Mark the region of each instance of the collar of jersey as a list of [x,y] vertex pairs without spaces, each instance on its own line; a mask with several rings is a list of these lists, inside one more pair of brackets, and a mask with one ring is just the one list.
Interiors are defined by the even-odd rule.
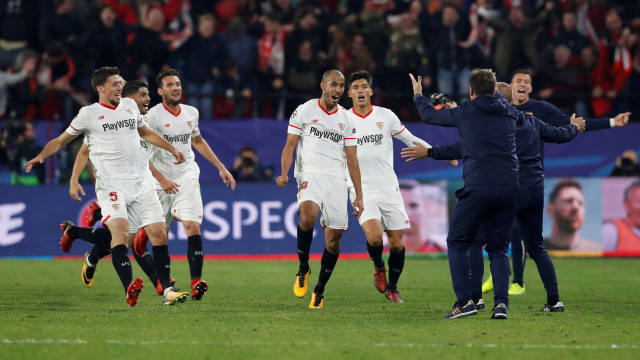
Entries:
[[117,106],[113,107],[105,104],[99,103],[97,104],[101,104],[100,105],[107,108],[111,110],[116,110],[117,108]]
[[178,117],[180,115],[181,111],[181,106],[179,106],[179,109],[177,113],[173,113],[164,103],[163,101],[162,103],[163,107],[170,113],[176,117]]
[[372,106],[374,105],[371,105],[371,109],[370,110],[367,114],[363,115],[358,114],[355,110],[355,107],[352,108],[353,113],[359,117],[364,118],[368,117],[372,112],[374,107]]
[[318,99],[318,106],[328,115],[330,115],[335,114],[338,110],[338,106],[340,105],[336,105],[336,109],[333,112],[329,113],[321,104],[320,99]]

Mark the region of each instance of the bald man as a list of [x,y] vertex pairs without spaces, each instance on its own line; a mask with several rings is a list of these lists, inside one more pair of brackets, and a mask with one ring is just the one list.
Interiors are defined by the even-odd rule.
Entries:
[[338,260],[342,232],[348,228],[348,211],[347,167],[354,187],[355,197],[353,203],[354,213],[358,218],[364,209],[359,165],[357,155],[357,139],[354,119],[338,103],[345,90],[345,77],[339,70],[330,70],[324,73],[320,85],[322,92],[321,98],[310,100],[299,106],[292,114],[289,123],[287,139],[281,155],[282,173],[276,180],[277,186],[284,187],[289,182],[288,173],[293,161],[293,152],[296,148],[296,159],[294,175],[298,184],[298,198],[300,222],[297,229],[299,268],[293,288],[295,296],[301,298],[305,296],[308,290],[308,279],[310,275],[309,253],[313,235],[313,229],[318,215],[322,213],[320,222],[324,229],[325,242],[318,282],[313,292],[309,308],[315,309],[323,307],[324,289]]
[[[520,189],[517,196],[516,207],[516,219],[524,238],[526,250],[536,263],[547,293],[547,302],[543,308],[544,312],[564,312],[564,306],[560,301],[554,265],[543,246],[542,227],[544,204],[544,182],[541,158],[540,141],[558,143],[569,142],[585,129],[585,121],[581,118],[571,117],[571,124],[560,127],[554,127],[543,122],[534,116],[518,111],[518,121],[516,131],[516,149],[519,165],[519,177]],[[479,231],[470,250],[472,294],[475,303],[483,305],[481,286],[484,269],[482,254],[482,247],[486,241],[484,231]],[[428,154],[436,159],[450,159],[462,157],[459,144],[448,146],[434,146]],[[505,101],[512,101],[512,89],[507,83],[496,83],[497,93],[501,94]]]

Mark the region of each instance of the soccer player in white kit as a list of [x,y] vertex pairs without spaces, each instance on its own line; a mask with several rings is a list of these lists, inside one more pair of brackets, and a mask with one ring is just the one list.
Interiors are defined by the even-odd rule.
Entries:
[[[199,180],[200,171],[196,162],[192,146],[206,159],[218,168],[220,176],[225,184],[234,190],[236,185],[234,178],[220,161],[200,134],[198,110],[194,107],[180,103],[182,96],[182,90],[179,74],[176,70],[170,69],[159,74],[156,78],[158,86],[158,93],[164,101],[150,109],[146,117],[150,127],[185,154],[186,161],[177,165],[162,149],[155,146],[149,146],[149,157],[157,170],[180,185],[180,189],[176,194],[167,193],[163,190],[165,186],[156,180],[156,189],[166,215],[166,231],[174,218],[182,222],[188,239],[187,254],[191,278],[191,298],[199,301],[206,292],[208,287],[205,281],[201,280],[204,256],[201,233],[201,226],[203,214],[203,206]],[[144,235],[135,238],[134,251],[142,255],[146,250],[146,243]]]
[[[374,286],[391,302],[403,303],[397,288],[397,283],[404,266],[405,254],[402,237],[403,230],[411,227],[399,189],[398,179],[393,168],[393,137],[412,147],[412,140],[421,142],[428,147],[432,147],[410,133],[391,110],[371,104],[372,88],[372,75],[365,70],[350,74],[348,96],[353,100],[353,108],[348,110],[355,122],[358,130],[357,143],[365,210],[361,214],[359,221],[366,235],[368,252],[374,263]],[[389,266],[389,280],[387,283],[385,263],[382,258],[383,248],[383,231],[387,233],[390,255],[388,260]],[[355,192],[353,186],[349,183],[350,196],[354,200]]]
[[313,292],[309,308],[323,308],[324,289],[338,260],[342,232],[348,228],[348,214],[347,207],[348,197],[346,168],[348,168],[353,184],[355,195],[353,203],[354,213],[358,218],[364,209],[362,195],[356,143],[356,129],[352,119],[338,103],[345,89],[345,79],[340,71],[330,70],[323,74],[321,85],[322,95],[320,99],[310,100],[299,106],[290,117],[287,139],[281,157],[282,173],[276,180],[277,185],[283,187],[288,183],[288,174],[293,158],[293,152],[296,148],[296,162],[294,174],[298,184],[298,197],[300,221],[297,228],[299,268],[294,285],[294,294],[298,297],[304,297],[308,290],[308,279],[310,274],[309,253],[313,235],[313,227],[320,211],[322,212],[321,221],[325,234],[325,247],[321,260],[321,268],[317,284]]
[[131,99],[121,97],[123,82],[116,67],[102,67],[94,71],[91,80],[92,87],[99,95],[99,102],[83,107],[67,129],[59,137],[48,142],[39,155],[25,164],[27,173],[36,163],[43,163],[46,158],[54,154],[81,133],[85,134],[90,151],[90,158],[96,170],[96,193],[98,200],[103,206],[103,223],[107,224],[112,236],[111,244],[113,265],[125,289],[128,306],[136,306],[138,297],[144,285],[141,278],[132,279],[132,269],[128,256],[127,239],[131,228],[146,227],[151,237],[151,241],[165,250],[154,252],[154,263],[159,276],[165,288],[165,305],[169,299],[175,302],[177,297],[187,298],[169,287],[170,273],[170,261],[166,242],[167,238],[163,227],[164,215],[156,193],[152,188],[148,189],[144,172],[148,170],[148,165],[140,162],[140,138],[161,147],[171,154],[178,163],[184,162],[186,156],[150,129],[139,111],[136,103]]
[[[93,285],[95,271],[99,260],[111,253],[111,233],[105,228],[81,227],[77,226],[67,219],[62,225],[63,234],[60,244],[63,251],[68,252],[75,239],[79,238],[95,245],[90,251],[85,252],[81,278],[86,288]],[[89,160],[89,151],[86,137],[83,144],[76,157],[70,181],[69,193],[72,199],[81,201],[80,194],[85,195],[84,189],[79,182],[79,177]],[[138,80],[131,80],[124,85],[121,95],[133,99],[136,103],[141,114],[147,114],[150,101],[148,86],[146,82]],[[156,272],[151,254],[147,251],[141,256],[135,254],[135,259],[141,268],[147,275],[156,288],[159,295],[163,295],[163,290]],[[172,193],[178,190],[178,184],[166,178],[149,163],[150,168],[159,182],[167,185],[165,192]],[[143,161],[148,161],[147,151],[148,143],[140,138],[141,145],[140,149]],[[94,219],[96,209],[101,213],[100,205],[95,201],[90,205],[94,212],[90,215],[94,222],[102,217],[100,215]],[[138,229],[131,229],[127,246],[132,247],[135,236]],[[94,225],[90,222],[89,226]],[[150,181],[152,187],[153,181]]]

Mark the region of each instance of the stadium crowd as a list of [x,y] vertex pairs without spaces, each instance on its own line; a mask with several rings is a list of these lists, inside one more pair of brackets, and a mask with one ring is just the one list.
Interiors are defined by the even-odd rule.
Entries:
[[361,69],[370,71],[376,79],[376,104],[389,107],[404,121],[419,120],[411,106],[411,94],[405,83],[407,73],[422,74],[425,93],[441,90],[460,102],[468,98],[466,82],[470,68],[493,68],[499,80],[509,82],[512,70],[529,68],[533,75],[534,97],[549,101],[567,113],[576,111],[579,115],[601,117],[627,110],[633,113],[633,121],[638,121],[640,85],[640,3],[632,0],[556,0],[546,1],[500,0],[77,0],[9,0],[0,3],[0,119],[60,119],[67,123],[79,108],[94,101],[89,80],[92,70],[102,66],[118,66],[127,80],[139,79],[149,82],[153,106],[160,100],[155,91],[154,76],[163,69],[174,68],[182,73],[186,102],[199,108],[202,119],[251,118],[288,118],[296,105],[318,93],[318,76],[331,67],[348,74]]

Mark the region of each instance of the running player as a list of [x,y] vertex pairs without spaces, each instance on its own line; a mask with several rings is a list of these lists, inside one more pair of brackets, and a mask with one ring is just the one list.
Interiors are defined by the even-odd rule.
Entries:
[[184,154],[175,148],[156,133],[150,130],[139,111],[136,102],[127,98],[121,99],[123,81],[116,67],[101,67],[94,72],[91,79],[92,87],[99,95],[99,102],[82,108],[78,114],[72,121],[68,129],[57,138],[49,141],[40,154],[25,164],[28,173],[36,163],[43,163],[46,158],[56,153],[65,145],[83,132],[86,136],[92,162],[96,169],[96,193],[99,202],[105,205],[102,210],[105,217],[102,222],[107,224],[111,233],[112,262],[125,289],[128,306],[135,306],[143,286],[142,278],[132,279],[132,268],[128,257],[127,238],[131,228],[147,227],[154,245],[154,265],[164,289],[164,304],[170,304],[185,300],[187,293],[182,294],[174,291],[170,284],[170,259],[166,242],[167,238],[162,225],[164,215],[155,191],[147,191],[145,171],[148,171],[148,164],[140,161],[139,141],[140,137],[165,149],[180,163],[185,161]]
[[[187,253],[191,278],[191,296],[193,300],[200,300],[207,290],[207,283],[201,279],[204,258],[201,231],[203,213],[203,206],[199,180],[200,170],[196,162],[192,146],[206,159],[218,168],[220,176],[225,184],[235,190],[236,183],[233,177],[221,162],[201,135],[198,124],[199,120],[199,112],[195,107],[179,103],[182,97],[182,85],[177,71],[172,69],[161,73],[156,77],[158,92],[164,101],[148,111],[147,120],[150,127],[186,155],[185,163],[176,164],[159,146],[149,146],[149,158],[159,172],[180,184],[182,190],[175,193],[165,192],[166,185],[156,179],[156,189],[166,216],[166,232],[173,219],[182,222],[188,239]],[[139,255],[146,253],[146,237],[142,231],[135,237],[134,252]]]
[[346,167],[348,168],[355,192],[355,198],[353,202],[354,214],[359,218],[364,209],[357,153],[356,129],[352,119],[338,103],[345,89],[345,79],[342,73],[336,69],[324,72],[320,86],[322,90],[321,98],[307,101],[298,107],[290,117],[287,139],[281,157],[282,174],[276,179],[277,186],[284,187],[288,182],[288,173],[293,160],[293,151],[297,148],[294,175],[298,184],[298,198],[300,220],[297,231],[298,245],[299,268],[294,285],[294,294],[301,299],[308,292],[308,279],[310,275],[309,252],[312,241],[314,224],[321,210],[322,213],[320,222],[325,231],[325,247],[321,260],[321,267],[317,284],[313,292],[309,308],[323,308],[324,289],[334,269],[338,259],[342,234],[348,227],[348,213],[347,208],[348,196]]
[[[63,236],[60,241],[63,246],[63,251],[68,252],[74,239],[79,238],[95,245],[90,251],[85,252],[81,276],[83,282],[86,287],[92,287],[97,264],[99,260],[111,253],[111,235],[108,229],[104,228],[80,227],[75,226],[71,221],[67,220],[63,223]],[[89,151],[86,138],[76,158],[70,180],[70,187],[69,191],[71,198],[77,201],[82,201],[79,194],[86,195],[79,181],[80,174],[87,164],[89,157]],[[148,107],[150,100],[147,82],[138,80],[126,82],[122,91],[122,96],[133,99],[136,103],[141,114],[145,115],[148,111]],[[146,251],[142,256],[134,255],[137,262],[155,286],[159,295],[163,295],[163,290],[154,267],[153,260],[150,253]],[[93,226],[95,222],[102,218],[101,209],[97,201],[90,203],[90,213],[87,218],[89,226]],[[179,185],[165,177],[154,169],[153,164],[149,165],[159,182],[167,184],[166,192],[177,192]],[[147,158],[147,151],[148,143],[141,139],[141,149],[143,158]],[[129,235],[128,248],[132,247],[136,231]]]
[[[410,228],[410,223],[399,188],[398,180],[393,167],[393,137],[397,138],[408,146],[413,146],[412,141],[419,141],[426,147],[431,147],[429,144],[415,137],[402,124],[398,118],[391,110],[371,104],[372,88],[372,74],[363,70],[350,74],[348,84],[348,96],[353,100],[353,108],[348,110],[358,129],[357,144],[365,209],[359,219],[367,239],[367,250],[374,264],[374,286],[391,302],[403,303],[397,288],[397,283],[403,269],[405,257],[405,250],[402,237],[404,229]],[[389,279],[387,283],[385,263],[382,258],[383,248],[383,231],[386,232],[389,244]],[[355,201],[355,190],[353,184],[348,178],[350,198]]]

